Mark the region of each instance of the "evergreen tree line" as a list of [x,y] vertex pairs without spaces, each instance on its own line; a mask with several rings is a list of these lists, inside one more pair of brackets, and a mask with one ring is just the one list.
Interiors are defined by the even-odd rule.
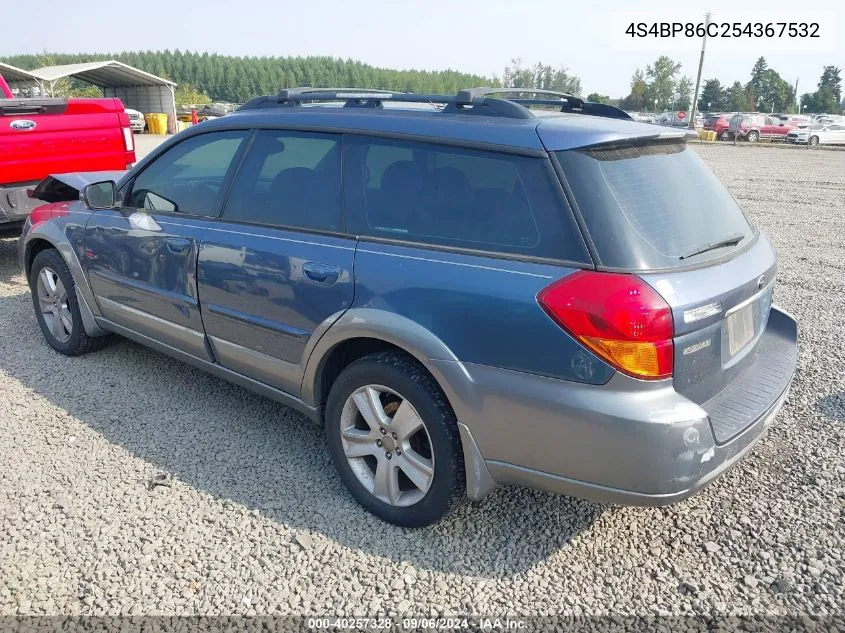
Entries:
[[[802,95],[799,103],[796,99],[796,88],[784,79],[773,69],[769,67],[764,57],[760,57],[752,67],[749,80],[745,85],[738,81],[730,85],[722,85],[718,79],[708,79],[703,82],[699,97],[699,108],[704,111],[727,111],[798,112],[799,107],[806,113],[837,113],[845,108],[842,92],[841,69],[835,66],[825,66],[816,90]],[[665,56],[661,56],[644,70],[637,69],[632,77],[630,94],[618,102],[625,109],[643,111],[679,110],[690,108],[693,95],[693,84],[690,78],[681,74],[681,64]]]
[[[306,86],[375,88],[396,91],[453,94],[463,88],[479,86],[500,86],[556,90],[580,94],[582,81],[565,68],[538,63],[531,67],[522,67],[522,59],[514,58],[504,70],[501,79],[449,70],[437,71],[399,70],[375,67],[358,61],[327,57],[237,57],[177,50],[129,52],[106,54],[81,54],[44,53],[37,55],[20,55],[3,58],[4,62],[29,70],[48,66],[114,59],[158,76],[177,82],[177,104],[198,104],[213,101],[241,103],[257,95],[272,94],[283,88]],[[56,96],[90,96],[98,90],[73,79],[57,81],[53,91]]]
[[[39,55],[21,55],[6,57],[2,61],[24,69],[31,70],[50,65],[58,65],[114,59],[158,76],[172,80],[188,91],[192,90],[215,101],[241,103],[258,95],[273,94],[284,88],[300,86],[331,87],[362,87],[388,90],[454,94],[458,89],[492,84],[499,85],[494,78],[448,70],[436,71],[398,70],[375,67],[358,61],[327,57],[237,57],[214,54],[164,50],[113,53],[107,54],[81,54],[46,53]],[[75,82],[70,90],[79,89]]]

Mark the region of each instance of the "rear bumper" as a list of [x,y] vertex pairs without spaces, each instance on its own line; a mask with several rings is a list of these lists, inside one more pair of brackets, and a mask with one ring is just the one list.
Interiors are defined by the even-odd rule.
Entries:
[[36,185],[37,181],[33,183],[18,184],[6,187],[0,186],[0,227],[7,225],[17,225],[22,224],[34,208],[45,203],[36,199],[29,198],[27,192],[28,188]]
[[[514,484],[611,503],[630,505],[666,505],[691,496],[738,462],[759,441],[786,399],[796,364],[797,325],[788,314],[774,307],[764,337],[779,339],[781,353],[784,346],[790,348],[783,384],[751,423],[724,443],[717,443],[707,410],[674,391],[671,381],[647,382],[617,374],[604,386],[582,385],[488,367],[464,366],[474,384],[474,399],[458,398],[457,416],[466,425],[488,474],[496,484]],[[749,368],[749,372],[765,367],[765,359]]]

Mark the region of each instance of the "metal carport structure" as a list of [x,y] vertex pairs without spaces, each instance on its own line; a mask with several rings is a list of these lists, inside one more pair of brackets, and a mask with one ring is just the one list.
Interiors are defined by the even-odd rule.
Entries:
[[120,98],[125,107],[147,113],[164,113],[168,115],[168,133],[176,132],[176,123],[175,82],[159,77],[115,60],[110,60],[45,67],[30,72],[42,82],[50,93],[56,81],[63,78],[72,77],[101,88],[104,96]]
[[19,88],[31,89],[34,86],[38,86],[43,94],[43,89],[42,80],[32,72],[1,62],[0,63],[0,73],[12,89]]

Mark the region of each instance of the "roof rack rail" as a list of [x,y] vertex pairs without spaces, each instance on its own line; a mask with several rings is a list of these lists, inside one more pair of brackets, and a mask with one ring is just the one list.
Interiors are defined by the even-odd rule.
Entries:
[[[480,87],[461,90],[456,95],[399,92],[377,89],[341,87],[333,88],[298,87],[279,90],[277,97],[257,97],[238,108],[244,110],[282,106],[298,106],[305,102],[330,101],[345,101],[344,107],[357,108],[383,108],[383,102],[443,104],[445,112],[523,119],[529,119],[535,116],[527,107],[534,105],[559,107],[562,112],[580,113],[611,118],[630,119],[629,115],[615,106],[589,102],[581,97],[565,92],[531,88]],[[536,95],[531,98],[499,98],[492,95],[521,95]]]

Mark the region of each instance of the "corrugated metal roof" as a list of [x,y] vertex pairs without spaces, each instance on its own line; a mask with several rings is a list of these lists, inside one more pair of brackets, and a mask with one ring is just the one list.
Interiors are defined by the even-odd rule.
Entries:
[[16,67],[11,65],[0,62],[0,74],[4,77],[7,82],[20,82],[24,81],[31,82],[40,82],[40,78],[31,72]]
[[102,87],[131,86],[159,86],[164,85],[175,86],[176,83],[114,60],[107,61],[80,63],[46,67],[31,71],[32,75],[44,81],[54,81],[66,77],[74,77],[86,82]]

